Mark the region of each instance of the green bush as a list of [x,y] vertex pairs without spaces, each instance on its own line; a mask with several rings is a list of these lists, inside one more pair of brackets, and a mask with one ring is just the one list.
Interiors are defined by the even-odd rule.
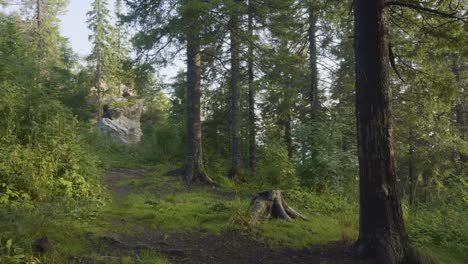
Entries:
[[44,201],[56,196],[68,197],[74,199],[89,198],[93,199],[101,196],[98,178],[99,173],[97,169],[96,158],[89,151],[78,133],[79,124],[67,110],[57,101],[49,97],[40,89],[36,88],[26,89],[3,83],[0,87],[0,94],[6,95],[0,98],[0,204],[21,204],[30,200]]
[[144,135],[141,143],[140,144],[140,152],[143,158],[148,161],[161,163],[159,162],[178,161],[183,160],[185,156],[185,133],[184,128],[176,124],[172,124],[167,121],[161,121],[156,124],[144,126]]
[[295,165],[289,160],[287,150],[280,144],[271,142],[273,143],[268,143],[260,148],[259,149],[258,158],[259,156],[257,171],[256,175],[253,178],[253,184],[254,184],[262,188],[275,189],[288,189],[297,186],[298,180],[295,174]]
[[297,173],[302,185],[312,188],[317,191],[325,191],[328,189],[340,192],[345,192],[350,191],[348,186],[357,186],[355,179],[358,174],[355,143],[345,142],[341,133],[344,127],[339,127],[335,124],[329,121],[322,121],[314,124],[314,126],[302,125],[296,132],[298,138],[300,142],[306,142],[306,154],[302,163],[297,165]]
[[99,157],[100,164],[104,169],[108,169],[114,167],[126,167],[141,166],[142,160],[141,154],[138,146],[124,145],[118,142],[110,136],[102,133],[93,128],[84,133],[84,137],[87,144],[93,146],[93,150],[95,154]]
[[356,214],[358,206],[356,202],[352,199],[346,198],[348,197],[340,196],[336,193],[329,192],[325,192],[318,194],[317,193],[301,189],[294,189],[289,191],[285,192],[285,196],[287,200],[296,206],[300,209],[312,212],[315,214],[331,215],[335,214],[339,212],[348,211],[354,211]]
[[466,208],[462,208],[445,205],[444,207],[436,208],[418,208],[408,213],[407,221],[408,223],[408,232],[413,242],[419,246],[423,246],[430,245],[453,249],[466,255],[468,251],[468,225],[466,220],[468,216]]

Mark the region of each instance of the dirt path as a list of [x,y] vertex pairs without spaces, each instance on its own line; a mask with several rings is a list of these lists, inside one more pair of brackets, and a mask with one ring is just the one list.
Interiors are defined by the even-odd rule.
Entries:
[[[273,249],[264,244],[259,242],[248,236],[235,231],[224,232],[220,236],[201,231],[185,233],[168,233],[125,220],[112,220],[112,227],[110,232],[104,236],[101,236],[93,247],[102,255],[111,255],[115,256],[124,255],[131,251],[138,256],[140,250],[149,250],[158,252],[165,257],[172,263],[230,263],[235,264],[254,263],[372,263],[360,261],[352,256],[349,246],[339,242],[326,245],[316,245],[300,250],[286,249]],[[138,169],[129,169],[117,168],[109,171],[106,175],[105,182],[108,188],[117,199],[134,193],[138,193],[146,186],[126,186],[119,184],[119,182],[145,178],[145,171]],[[163,193],[170,189],[163,186],[150,191],[154,193]],[[181,192],[194,191],[185,189],[176,189]],[[232,199],[233,195],[227,192],[226,197]],[[119,230],[127,230],[126,232],[119,232]],[[131,229],[135,232],[127,232]],[[177,181],[176,178],[170,181]]]

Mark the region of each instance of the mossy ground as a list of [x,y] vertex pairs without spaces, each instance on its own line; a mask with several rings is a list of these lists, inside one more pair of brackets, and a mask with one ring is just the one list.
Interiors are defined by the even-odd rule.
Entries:
[[[355,205],[341,202],[326,195],[305,196],[297,191],[286,192],[286,197],[292,206],[297,208],[308,217],[308,221],[296,221],[291,223],[281,220],[274,220],[255,226],[248,225],[249,192],[241,189],[224,188],[218,189],[196,186],[189,187],[180,179],[161,175],[170,167],[162,165],[154,167],[146,167],[144,172],[132,175],[123,169],[106,178],[106,184],[110,194],[106,204],[99,207],[84,204],[78,207],[61,202],[49,203],[35,209],[16,210],[7,215],[0,216],[0,244],[2,253],[6,255],[6,241],[12,239],[12,246],[9,250],[10,258],[0,259],[6,263],[34,263],[35,258],[23,257],[20,262],[15,262],[14,256],[31,256],[33,239],[47,236],[56,246],[56,253],[36,257],[43,263],[72,263],[79,260],[85,263],[168,263],[168,259],[149,248],[123,248],[110,244],[105,248],[97,247],[103,237],[114,236],[121,238],[130,245],[136,244],[149,229],[160,234],[183,233],[211,234],[218,235],[232,231],[240,233],[271,248],[286,248],[299,250],[313,245],[333,243],[339,241],[350,244],[357,239],[357,209]],[[450,251],[444,248],[429,245],[421,249],[436,256],[442,263],[463,263],[465,256]],[[303,201],[314,201],[307,204]]]

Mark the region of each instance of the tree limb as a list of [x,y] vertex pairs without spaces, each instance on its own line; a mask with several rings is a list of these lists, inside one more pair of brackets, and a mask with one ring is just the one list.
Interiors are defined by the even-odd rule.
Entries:
[[392,47],[391,43],[388,44],[389,58],[391,66],[399,78],[404,84],[405,82],[399,72],[396,66],[395,59],[395,58]]
[[456,12],[452,13],[446,13],[438,10],[425,7],[410,3],[403,2],[397,1],[389,1],[385,3],[386,8],[387,7],[392,6],[397,6],[404,7],[416,10],[434,14],[439,16],[458,20],[466,22],[466,18],[458,17]]

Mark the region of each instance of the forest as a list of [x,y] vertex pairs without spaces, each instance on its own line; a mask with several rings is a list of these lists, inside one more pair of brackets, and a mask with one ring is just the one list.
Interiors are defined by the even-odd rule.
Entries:
[[[89,0],[0,0],[0,263],[234,263],[371,263],[394,264],[431,263],[468,263],[468,3],[463,0]],[[83,19],[88,31],[89,54],[79,54],[61,29],[62,17],[72,10],[72,2],[88,9]]]

